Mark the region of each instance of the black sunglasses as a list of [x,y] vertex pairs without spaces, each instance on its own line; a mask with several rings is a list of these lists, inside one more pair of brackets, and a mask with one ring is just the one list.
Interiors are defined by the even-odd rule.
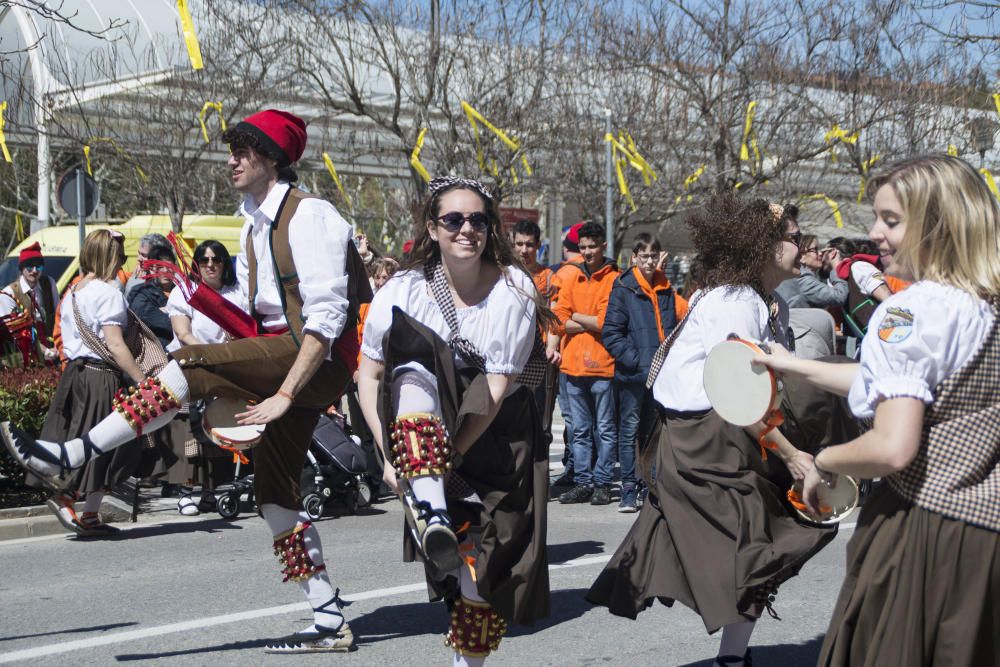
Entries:
[[489,220],[486,214],[482,212],[475,212],[467,215],[457,212],[450,212],[436,218],[436,221],[445,227],[449,232],[454,233],[459,231],[467,220],[471,224],[475,231],[480,232],[486,230],[489,224]]
[[783,240],[790,242],[798,246],[800,245],[802,237],[802,232],[795,232],[793,233],[786,233],[783,238]]

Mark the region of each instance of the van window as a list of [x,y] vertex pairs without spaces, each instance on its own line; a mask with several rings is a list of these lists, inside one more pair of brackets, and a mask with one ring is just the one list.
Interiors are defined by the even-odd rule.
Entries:
[[[44,259],[44,274],[52,278],[58,283],[60,278],[68,268],[74,258],[65,256],[46,256]],[[0,288],[3,288],[17,280],[20,275],[18,264],[18,259],[15,257],[10,257],[0,264]]]

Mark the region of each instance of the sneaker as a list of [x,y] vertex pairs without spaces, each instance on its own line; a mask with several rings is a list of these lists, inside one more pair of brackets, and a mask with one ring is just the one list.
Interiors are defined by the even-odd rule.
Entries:
[[550,487],[570,487],[574,486],[574,476],[572,470],[568,471],[565,471],[557,477],[552,479],[550,482]]
[[338,630],[326,632],[322,631],[300,632],[267,643],[264,649],[265,653],[282,653],[287,654],[333,652],[348,652],[356,650],[355,642],[352,631],[345,621]]
[[611,498],[610,487],[606,486],[598,486],[594,488],[590,503],[592,505],[607,505],[611,503]]
[[618,508],[618,512],[623,513],[633,513],[638,511],[638,504],[637,499],[638,493],[636,487],[632,485],[623,487],[621,498]]
[[561,504],[568,504],[585,503],[591,500],[593,492],[593,488],[586,485],[578,485],[560,495],[558,499]]

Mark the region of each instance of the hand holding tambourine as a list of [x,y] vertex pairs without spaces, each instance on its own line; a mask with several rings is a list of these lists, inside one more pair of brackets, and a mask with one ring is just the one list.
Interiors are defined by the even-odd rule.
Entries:
[[[760,423],[771,425],[780,424],[783,384],[775,371],[780,372],[786,360],[795,359],[784,347],[775,343],[758,343],[730,335],[729,339],[715,346],[710,352],[705,362],[703,383],[708,399],[716,413],[726,422],[745,428]],[[827,524],[837,523],[849,514],[858,503],[858,483],[850,477],[839,476],[829,484],[823,483],[813,464],[805,477],[805,488],[810,495],[803,498],[803,485],[797,482],[788,492],[788,499],[799,515],[806,520]]]

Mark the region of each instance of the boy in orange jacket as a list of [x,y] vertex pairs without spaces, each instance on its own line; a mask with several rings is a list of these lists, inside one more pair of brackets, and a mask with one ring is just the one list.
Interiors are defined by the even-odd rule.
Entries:
[[[600,306],[606,304],[615,279],[620,274],[614,262],[605,257],[605,231],[602,225],[590,222],[579,228],[579,251],[583,261],[569,277],[561,283],[554,310],[566,339],[563,350],[561,371],[567,376],[568,402],[573,417],[571,427],[575,486],[560,496],[559,501],[563,504],[589,502],[594,505],[609,505],[617,434],[615,397],[613,385],[614,360],[601,343]],[[597,446],[597,464],[591,469],[592,449]]]

